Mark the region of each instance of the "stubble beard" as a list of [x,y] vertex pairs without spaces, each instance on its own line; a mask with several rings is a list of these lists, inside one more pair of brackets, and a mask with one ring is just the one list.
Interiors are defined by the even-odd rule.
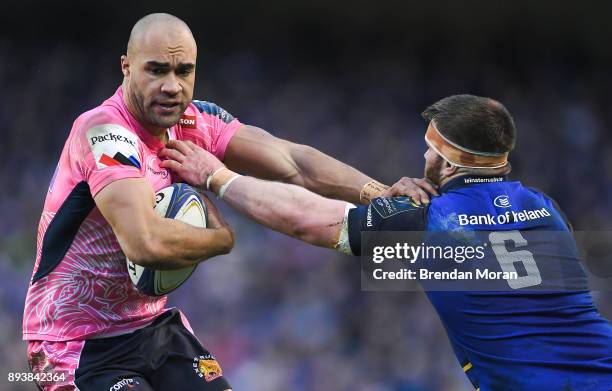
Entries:
[[178,123],[185,110],[182,106],[177,114],[166,116],[160,116],[155,113],[152,106],[149,106],[149,109],[145,111],[145,119],[150,125],[161,128],[170,128]]
[[424,174],[425,178],[432,182],[434,184],[439,186],[441,182],[442,178],[441,179],[440,171],[441,167],[434,166],[430,166],[430,167],[426,166],[424,172]]
[[177,114],[169,116],[163,116],[157,115],[154,111],[153,105],[152,103],[147,106],[143,95],[137,91],[133,90],[130,94],[133,103],[140,114],[139,120],[144,127],[151,127],[164,129],[172,127],[178,123],[186,108],[186,105],[182,104]]

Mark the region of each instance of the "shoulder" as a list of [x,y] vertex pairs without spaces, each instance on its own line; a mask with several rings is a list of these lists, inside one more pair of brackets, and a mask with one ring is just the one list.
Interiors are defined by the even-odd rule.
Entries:
[[119,113],[111,107],[105,106],[99,106],[82,114],[75,120],[72,131],[85,136],[93,136],[94,134],[102,132],[106,129],[109,131],[113,130],[125,135],[130,138],[137,138],[136,134],[122,118]]
[[547,194],[542,190],[538,188],[534,187],[524,187],[534,195],[542,199],[545,204],[558,213],[559,216],[563,221],[569,230],[573,231],[572,225],[569,219],[556,200]]
[[107,165],[117,165],[126,164],[140,168],[140,140],[136,133],[120,118],[107,110],[96,108],[81,115],[75,122],[72,133],[74,147],[79,156],[86,156],[91,154],[98,165],[102,164]]

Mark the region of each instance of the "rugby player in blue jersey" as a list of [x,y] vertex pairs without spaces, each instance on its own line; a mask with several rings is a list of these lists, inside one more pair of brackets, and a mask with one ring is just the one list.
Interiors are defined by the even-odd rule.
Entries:
[[[571,227],[556,203],[544,194],[507,178],[510,169],[508,155],[515,145],[516,133],[513,119],[504,106],[495,100],[468,95],[456,95],[439,100],[422,114],[428,124],[425,138],[428,148],[425,154],[425,176],[439,187],[440,196],[434,197],[429,205],[420,205],[405,197],[375,199],[367,206],[327,199],[297,186],[259,180],[231,172],[211,154],[189,143],[174,144],[183,162],[169,160],[163,163],[193,185],[206,187],[242,213],[264,225],[313,244],[357,255],[361,252],[362,231],[420,231],[434,239],[437,233],[451,232],[456,235],[485,233],[490,243],[480,264],[491,271],[514,272],[517,277],[495,281],[488,290],[478,288],[449,291],[423,283],[429,299],[438,313],[460,364],[477,391],[548,390],[612,391],[612,326],[596,309],[586,284],[586,276],[571,233]],[[537,234],[538,240],[529,241]]]

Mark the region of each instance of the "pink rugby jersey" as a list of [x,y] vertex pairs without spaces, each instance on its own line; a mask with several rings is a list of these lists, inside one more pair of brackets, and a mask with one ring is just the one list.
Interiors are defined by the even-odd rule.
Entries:
[[[157,155],[163,144],[148,133],[126,109],[121,86],[115,94],[101,105],[77,118],[66,142],[48,191],[38,230],[36,260],[26,300],[23,322],[23,340],[59,341],[76,340],[117,335],[130,332],[145,326],[165,311],[166,297],[150,297],[137,292],[128,275],[125,257],[110,226],[95,206],[94,198],[98,192],[111,182],[126,178],[145,178],[155,192],[173,183],[169,172],[159,166],[160,160]],[[241,123],[224,110],[212,103],[193,101],[186,110],[179,123],[168,130],[171,139],[190,140],[223,160],[227,144]]]

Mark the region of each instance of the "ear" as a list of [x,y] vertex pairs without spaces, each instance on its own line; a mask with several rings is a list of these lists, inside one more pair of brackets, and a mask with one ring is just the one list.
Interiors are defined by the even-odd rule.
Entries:
[[449,177],[453,175],[457,172],[458,168],[458,167],[453,165],[450,163],[445,161],[445,164],[443,169],[442,170],[442,175],[445,177]]
[[124,77],[128,77],[129,75],[129,63],[127,55],[122,55],[121,58],[121,69],[124,76]]

